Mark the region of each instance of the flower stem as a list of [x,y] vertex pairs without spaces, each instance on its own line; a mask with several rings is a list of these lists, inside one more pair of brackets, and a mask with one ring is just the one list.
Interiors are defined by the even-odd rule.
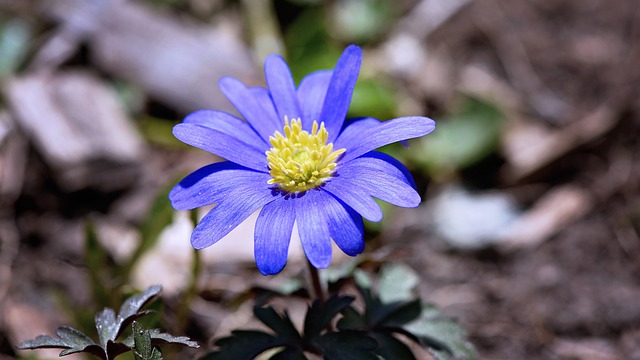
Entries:
[[319,272],[308,260],[307,263],[311,280],[311,284],[313,289],[313,293],[316,299],[318,299],[323,302],[325,301],[325,295],[323,287],[321,283],[319,275]]

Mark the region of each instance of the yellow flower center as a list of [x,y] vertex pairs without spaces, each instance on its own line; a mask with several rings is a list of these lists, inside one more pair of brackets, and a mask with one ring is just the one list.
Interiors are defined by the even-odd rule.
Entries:
[[269,167],[272,178],[267,183],[278,185],[282,190],[292,193],[300,192],[319,187],[331,177],[336,167],[336,161],[340,154],[345,153],[345,148],[333,151],[333,143],[327,143],[328,135],[323,122],[318,126],[317,120],[313,122],[311,133],[302,130],[301,119],[292,119],[290,123],[285,116],[284,136],[278,131],[270,137],[271,149],[266,154]]

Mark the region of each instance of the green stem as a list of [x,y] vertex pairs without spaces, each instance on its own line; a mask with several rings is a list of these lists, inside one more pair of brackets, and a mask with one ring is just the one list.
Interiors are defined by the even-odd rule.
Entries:
[[320,300],[324,302],[326,298],[323,287],[321,283],[319,275],[319,272],[308,260],[307,263],[310,275],[312,288],[313,290],[313,294],[315,298]]
[[[178,306],[176,313],[176,327],[180,333],[184,333],[188,325],[189,318],[190,314],[191,304],[193,300],[198,294],[198,280],[202,265],[202,261],[200,251],[193,249],[193,256],[191,272],[191,277],[189,285],[186,289],[184,294]],[[195,225],[198,219],[196,210],[192,210],[191,215]]]

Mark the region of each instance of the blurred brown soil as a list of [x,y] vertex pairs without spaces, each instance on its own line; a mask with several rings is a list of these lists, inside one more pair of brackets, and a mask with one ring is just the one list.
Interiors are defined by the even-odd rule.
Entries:
[[[549,230],[550,236],[532,246],[516,246],[506,251],[498,246],[474,251],[453,250],[441,244],[426,226],[414,225],[373,238],[367,251],[389,254],[391,260],[409,263],[421,276],[420,294],[428,301],[438,304],[466,328],[483,359],[640,359],[640,8],[635,0],[480,0],[470,3],[424,39],[420,39],[437,58],[444,59],[448,89],[434,95],[432,85],[419,83],[421,79],[399,79],[410,87],[430,90],[415,96],[437,117],[458,90],[465,87],[464,75],[469,66],[480,68],[506,87],[509,97],[517,99],[509,121],[540,126],[571,146],[543,149],[544,161],[523,170],[512,153],[503,152],[460,173],[464,183],[512,194],[525,209],[559,185],[571,184],[583,190],[590,206],[573,219]],[[148,146],[137,182],[110,192],[88,188],[68,193],[55,183],[53,170],[34,145],[17,145],[19,154],[25,154],[27,167],[19,191],[0,201],[0,305],[0,359],[16,357],[15,342],[40,333],[49,333],[70,319],[67,308],[92,308],[86,270],[81,260],[83,219],[88,215],[131,229],[138,224],[156,192],[175,177],[209,160],[184,150]],[[250,263],[204,269],[201,292],[192,310],[196,319],[187,333],[205,345],[218,326],[225,326],[232,311],[216,303],[243,292],[252,284],[271,285],[278,280],[261,278]],[[576,141],[566,137],[590,123],[579,121],[606,107],[603,129]],[[179,105],[163,103],[159,98],[171,96],[163,92],[149,98],[147,106],[180,115]],[[440,186],[427,179],[418,178],[427,203]],[[420,217],[424,208],[398,211],[396,216]],[[35,319],[28,326],[19,325],[26,314]],[[178,298],[166,298],[167,308],[175,308]],[[280,276],[297,275],[292,268]]]

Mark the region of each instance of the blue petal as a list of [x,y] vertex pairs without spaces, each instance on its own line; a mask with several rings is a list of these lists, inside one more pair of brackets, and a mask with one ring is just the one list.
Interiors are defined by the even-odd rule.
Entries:
[[262,99],[256,97],[256,92],[248,88],[237,79],[229,77],[225,77],[220,80],[219,85],[220,89],[228,99],[253,128],[254,128],[263,139],[268,140],[269,136],[273,135],[274,131],[279,128],[274,126],[278,119],[271,119],[263,108]]
[[255,227],[255,240],[254,251],[257,267],[263,275],[272,275],[280,272],[287,262],[288,250],[295,218],[294,199],[286,199],[282,197],[264,206],[257,219]]
[[[264,88],[260,87],[253,87],[249,89],[253,95],[260,106],[262,111],[262,121],[268,123],[270,128],[272,128],[271,133],[268,135],[271,136],[277,130],[282,131],[284,124],[284,119],[280,119],[277,113],[271,96],[268,90]],[[268,137],[264,139],[268,144],[269,142]]]
[[325,202],[324,208],[328,217],[329,229],[332,238],[336,243],[340,249],[348,255],[353,256],[357,255],[363,252],[364,248],[364,240],[363,236],[364,232],[363,221],[361,216],[347,205],[335,198],[331,197],[326,197],[330,200]]
[[361,118],[351,118],[346,120],[336,142],[335,146],[341,142],[341,138],[349,139],[360,136],[364,130],[365,132],[370,128],[376,127],[383,123],[379,120],[371,117],[365,117]]
[[349,162],[349,164],[358,163],[361,161],[365,161],[380,170],[405,182],[415,189],[416,185],[412,175],[406,167],[399,161],[390,155],[381,152],[373,151],[364,155]]
[[337,178],[332,180],[332,182],[338,180],[344,186],[348,186],[352,188],[356,191],[364,193],[401,207],[416,207],[420,204],[421,198],[412,185],[412,181],[409,181],[402,172],[394,166],[387,162],[379,159],[368,157],[369,158],[362,157],[351,161],[341,166]]
[[254,212],[260,208],[275,200],[279,195],[273,194],[266,182],[262,183],[252,183],[240,183],[231,188],[224,199],[205,216],[196,227],[193,232],[191,238],[192,246],[196,249],[201,249],[212,245],[226,235]]
[[372,197],[356,188],[348,182],[343,182],[339,176],[338,176],[325,183],[322,188],[324,190],[329,192],[337,198],[352,208],[366,219],[370,221],[377,222],[381,220],[383,216],[381,209]]
[[334,148],[338,149],[343,148],[347,148],[346,152],[340,161],[345,162],[360,156],[385,145],[404,140],[423,136],[429,133],[435,129],[435,122],[429,118],[414,116],[412,117],[405,117],[389,120],[355,133],[345,129],[339,138],[334,142]]
[[322,110],[319,121],[323,121],[329,134],[329,142],[333,142],[341,129],[349,107],[361,64],[362,54],[361,49],[354,45],[350,45],[345,50],[339,59],[334,70],[324,101]]
[[173,207],[177,210],[188,210],[222,201],[230,191],[234,187],[241,183],[265,183],[272,177],[267,173],[257,172],[228,161],[224,161],[208,165],[201,168],[190,174],[178,183],[169,193],[169,198]]
[[273,54],[268,56],[264,64],[266,81],[278,114],[278,118],[282,120],[287,116],[289,120],[298,118],[302,116],[300,109],[292,76],[286,63],[281,56]]
[[262,151],[268,150],[268,148],[264,149],[267,144],[254,130],[248,123],[230,114],[224,112],[213,110],[200,110],[190,114],[185,118],[183,122],[201,126],[216,130],[242,140],[249,145],[253,145],[258,149]]
[[228,160],[249,168],[261,171],[269,171],[265,154],[254,146],[247,144],[244,139],[239,139],[220,131],[189,123],[182,123],[174,126],[173,131],[174,136],[184,143],[212,153]]
[[319,120],[323,104],[331,78],[333,71],[318,71],[308,75],[302,80],[298,89],[298,98],[303,115],[302,117],[303,129],[310,131],[314,120]]
[[295,199],[296,220],[301,243],[306,256],[312,265],[317,268],[325,268],[330,265],[332,252],[330,236],[326,214],[324,210],[326,199],[330,195],[318,190],[310,190],[299,197]]

